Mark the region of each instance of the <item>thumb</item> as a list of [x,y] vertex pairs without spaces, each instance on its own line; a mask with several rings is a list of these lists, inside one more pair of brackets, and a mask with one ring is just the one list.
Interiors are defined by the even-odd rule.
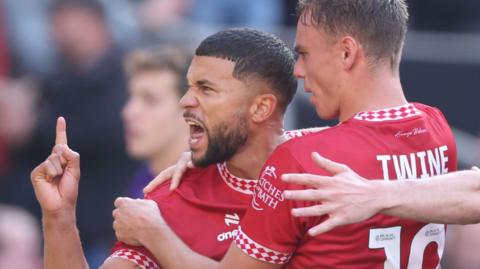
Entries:
[[348,172],[352,170],[351,169],[345,165],[332,161],[323,157],[319,154],[317,152],[313,152],[312,155],[312,159],[315,164],[320,168],[332,174],[332,175],[336,175],[344,172]]

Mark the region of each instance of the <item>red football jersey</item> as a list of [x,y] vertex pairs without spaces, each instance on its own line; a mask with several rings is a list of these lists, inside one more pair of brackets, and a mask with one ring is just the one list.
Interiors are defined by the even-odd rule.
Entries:
[[[226,163],[211,165],[205,168],[188,169],[185,174],[179,187],[173,192],[169,191],[170,182],[163,183],[144,198],[156,201],[165,220],[176,234],[193,250],[203,255],[220,261],[238,232],[238,225],[247,208],[249,207],[257,179],[242,179],[231,174],[226,167]],[[133,247],[117,241],[110,258],[115,257],[128,259],[142,268],[160,268],[159,264],[148,250],[142,247]],[[284,132],[285,139],[289,139],[317,131],[317,128]]]
[[[240,218],[248,207],[250,203],[254,187],[257,180],[242,179],[234,176],[227,170],[225,163],[211,165],[205,168],[188,169],[179,187],[173,192],[169,191],[170,181],[163,184],[145,197],[156,201],[165,220],[180,238],[193,250],[203,255],[219,260],[223,257],[231,242],[236,234]],[[160,268],[153,255],[146,249],[142,247],[133,247],[120,242],[115,245],[113,253],[110,257],[119,257],[128,259],[143,268]]]
[[437,109],[416,103],[375,111],[358,113],[350,119],[334,127],[296,139],[291,140],[279,146],[272,154],[261,172],[252,203],[242,220],[235,243],[246,254],[256,259],[277,264],[285,264],[285,268],[353,268],[358,269],[389,268],[438,268],[445,242],[445,225],[423,223],[382,215],[377,215],[361,223],[339,227],[327,233],[314,237],[308,236],[308,229],[320,223],[325,217],[297,218],[291,217],[291,208],[312,206],[316,203],[285,200],[282,195],[284,189],[305,189],[306,187],[286,183],[280,180],[281,175],[287,173],[300,173],[327,174],[315,165],[311,159],[311,153],[315,151],[327,158],[347,165],[363,177],[370,179],[382,178],[389,180],[414,179],[446,173],[456,170],[456,148],[451,130],[441,112]]

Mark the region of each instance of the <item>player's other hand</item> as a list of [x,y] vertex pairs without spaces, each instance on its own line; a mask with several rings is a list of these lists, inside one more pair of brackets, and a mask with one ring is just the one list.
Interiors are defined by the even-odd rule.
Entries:
[[181,181],[182,177],[186,170],[190,168],[194,168],[191,158],[191,152],[184,152],[179,159],[176,164],[169,167],[164,170],[158,175],[145,187],[143,191],[145,194],[150,192],[154,190],[158,186],[167,180],[171,179],[170,187],[170,191],[176,189],[179,185]]
[[348,167],[342,164],[337,163],[322,157],[317,153],[312,153],[312,160],[322,169],[333,175],[331,176],[324,176],[309,174],[284,174],[281,179],[286,182],[303,185],[312,188],[304,190],[293,190],[284,192],[284,197],[291,200],[314,201],[322,203],[313,206],[302,208],[296,208],[292,210],[292,215],[296,217],[318,216],[327,215],[330,217],[323,222],[311,228],[308,232],[312,236],[329,231],[335,227],[359,222],[369,218],[380,211],[380,208],[376,206],[376,195],[378,194],[374,188],[377,182],[380,183],[383,181],[372,181],[364,179],[354,172]]
[[78,185],[80,177],[80,159],[79,154],[69,148],[67,143],[66,122],[63,117],[59,117],[57,120],[55,145],[52,150],[52,152],[48,158],[34,169],[31,174],[31,180],[36,197],[40,204],[44,215],[49,214],[57,214],[64,210],[71,212],[75,211],[76,202],[78,194]]
[[126,198],[120,197],[115,200],[115,208],[112,213],[114,219],[113,226],[117,240],[133,246],[140,246],[145,238],[147,238],[152,235],[154,231],[158,231],[165,223],[160,213],[160,211],[156,203],[151,200]]

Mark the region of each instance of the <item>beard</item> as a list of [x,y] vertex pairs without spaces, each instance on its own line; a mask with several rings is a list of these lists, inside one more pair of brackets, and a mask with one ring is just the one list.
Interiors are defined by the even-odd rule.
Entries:
[[205,154],[202,156],[196,159],[192,157],[193,164],[197,167],[205,167],[209,165],[226,161],[236,154],[239,148],[244,145],[248,139],[247,123],[245,118],[238,114],[233,115],[233,121],[223,122],[215,126],[210,130],[205,129],[208,141],[208,146]]

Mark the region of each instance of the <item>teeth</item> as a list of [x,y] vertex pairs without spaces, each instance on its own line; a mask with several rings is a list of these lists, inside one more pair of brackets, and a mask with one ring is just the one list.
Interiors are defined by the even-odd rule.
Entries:
[[201,127],[202,125],[197,122],[194,121],[190,119],[185,119],[185,121],[188,125],[193,126],[197,126]]

